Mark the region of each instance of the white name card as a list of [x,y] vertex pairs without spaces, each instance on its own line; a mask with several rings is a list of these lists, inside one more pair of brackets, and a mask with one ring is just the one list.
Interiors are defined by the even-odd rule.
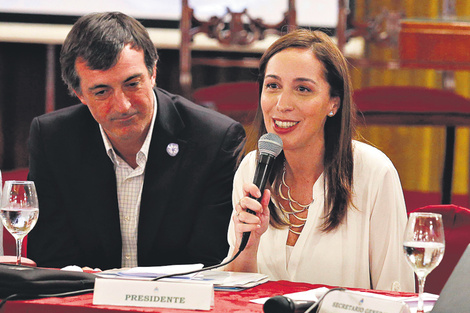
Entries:
[[410,313],[408,305],[398,300],[387,299],[352,291],[347,291],[335,290],[325,295],[318,311],[318,313]]
[[175,282],[159,281],[129,280],[119,279],[97,278],[95,282],[93,300],[93,305],[110,305],[125,306],[148,307],[171,308],[197,310],[210,310],[213,303],[214,295],[213,285],[209,283],[195,282],[185,282],[181,281]]

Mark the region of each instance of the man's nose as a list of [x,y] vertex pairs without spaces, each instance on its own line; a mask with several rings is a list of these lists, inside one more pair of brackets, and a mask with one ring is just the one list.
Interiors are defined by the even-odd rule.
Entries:
[[114,110],[118,112],[124,113],[128,111],[131,106],[131,103],[125,92],[119,89],[120,90],[116,90],[113,96],[112,105]]

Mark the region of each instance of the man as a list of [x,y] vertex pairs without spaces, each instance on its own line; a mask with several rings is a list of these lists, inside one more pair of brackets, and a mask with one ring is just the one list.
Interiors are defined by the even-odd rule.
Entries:
[[37,224],[28,237],[28,256],[40,266],[57,267],[72,265],[95,267],[103,269],[126,267],[197,263],[211,265],[219,263],[226,255],[228,249],[226,235],[231,212],[231,198],[232,182],[238,156],[244,136],[243,126],[229,118],[196,105],[185,99],[160,89],[155,89],[157,54],[145,28],[136,20],[121,13],[94,13],[81,18],[76,22],[63,45],[60,58],[63,78],[72,92],[81,100],[81,104],[35,118],[32,122],[29,141],[30,161],[29,179],[35,181],[39,198],[40,216]]

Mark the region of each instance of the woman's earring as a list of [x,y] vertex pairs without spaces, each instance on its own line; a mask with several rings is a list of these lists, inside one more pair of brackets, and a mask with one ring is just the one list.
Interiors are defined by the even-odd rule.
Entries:
[[329,117],[333,117],[335,115],[333,111],[330,111],[328,114]]

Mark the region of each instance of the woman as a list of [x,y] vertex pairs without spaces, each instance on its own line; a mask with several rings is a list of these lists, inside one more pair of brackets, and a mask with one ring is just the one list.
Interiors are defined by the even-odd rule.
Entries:
[[[351,84],[345,59],[331,39],[320,31],[297,30],[280,38],[265,52],[260,62],[260,105],[255,123],[259,137],[267,132],[278,134],[283,142],[283,153],[277,157],[270,180],[270,187],[265,190],[260,203],[248,196],[260,197],[262,192],[252,183],[257,161],[257,151],[252,151],[243,159],[235,176],[233,196],[234,210],[228,236],[230,247],[228,259],[237,252],[243,232],[252,232],[245,250],[224,270],[266,273],[272,280],[286,280],[351,287],[391,290],[414,291],[413,273],[402,252],[402,237],[407,219],[403,194],[397,172],[390,160],[376,148],[354,140],[356,110],[351,98]],[[257,215],[247,213],[247,209],[253,210]]]
[[[4,255],[3,244],[3,231],[4,231],[3,227],[3,223],[0,223],[0,256],[2,256]],[[1,200],[3,188],[2,179],[1,170],[0,173],[0,202]]]

